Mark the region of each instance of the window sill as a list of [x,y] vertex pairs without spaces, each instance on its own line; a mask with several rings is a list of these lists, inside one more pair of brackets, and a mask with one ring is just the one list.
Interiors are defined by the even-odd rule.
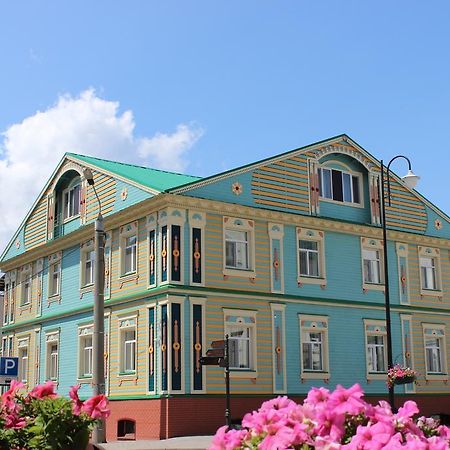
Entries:
[[92,376],[82,376],[77,378],[77,382],[81,384],[91,384],[92,382]]
[[425,376],[426,381],[443,381],[448,380],[448,374],[442,373],[427,373]]
[[366,291],[370,290],[381,291],[385,291],[385,284],[383,283],[363,283],[363,290]]
[[313,284],[317,285],[326,286],[327,281],[326,278],[316,277],[299,276],[297,279],[297,283],[300,284]]
[[66,218],[63,221],[63,225],[76,219],[79,219],[80,218],[80,214],[77,214],[77,215]]
[[438,290],[424,289],[422,288],[420,292],[421,294],[421,296],[428,296],[439,297],[443,297],[443,292],[442,290]]
[[90,284],[80,287],[80,293],[82,294],[93,291],[94,289],[94,285],[92,284],[94,283]]
[[30,303],[32,302],[30,302],[20,305],[19,306],[19,307],[21,310],[26,309],[31,309],[32,304]]
[[321,379],[321,380],[330,378],[330,373],[327,371],[303,371],[301,374],[301,379]]
[[120,372],[118,373],[118,377],[129,377],[134,379],[136,375],[136,371],[132,371],[128,372]]
[[255,370],[250,370],[242,369],[244,370],[238,369],[230,369],[230,378],[237,379],[241,378],[242,379],[256,379],[258,376],[258,372]]
[[358,208],[364,208],[364,204],[360,203],[347,202],[343,201],[334,200],[326,197],[319,197],[319,200],[322,201],[333,204],[338,205],[348,206]]
[[379,380],[386,381],[387,377],[387,373],[383,373],[379,372],[380,373],[367,373],[366,376],[367,380]]
[[234,276],[244,278],[256,278],[256,272],[255,270],[243,269],[238,269],[225,267],[223,270],[223,275],[228,276]]
[[60,294],[55,294],[50,296],[49,296],[47,300],[49,304],[50,303],[55,302],[60,302],[61,296]]

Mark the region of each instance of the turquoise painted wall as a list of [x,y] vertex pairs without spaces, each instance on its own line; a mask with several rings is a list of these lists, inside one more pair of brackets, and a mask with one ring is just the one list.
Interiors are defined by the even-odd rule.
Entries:
[[[368,383],[366,377],[366,356],[363,319],[370,319],[385,320],[384,311],[362,310],[354,308],[335,307],[288,303],[286,309],[286,339],[287,345],[286,354],[291,356],[287,359],[287,376],[288,394],[304,394],[314,386],[323,386],[333,390],[338,384],[348,387],[358,382],[366,393],[386,393],[386,386],[384,380],[372,380]],[[328,317],[328,342],[330,347],[329,358],[330,379],[328,384],[320,379],[301,381],[300,352],[300,337],[299,314],[314,314]],[[395,360],[401,354],[400,319],[398,314],[392,314],[392,324],[393,356]]]
[[[25,227],[23,226],[18,233],[18,234],[15,240],[11,242],[11,243],[3,259],[5,261],[21,254],[25,252]],[[19,244],[19,246],[16,245],[17,241]]]
[[[120,180],[116,180],[116,195],[114,204],[114,208],[111,214],[122,210],[140,202],[148,198],[154,197],[149,193],[128,183],[126,183]],[[122,192],[126,189],[127,194],[125,200],[122,199]]]

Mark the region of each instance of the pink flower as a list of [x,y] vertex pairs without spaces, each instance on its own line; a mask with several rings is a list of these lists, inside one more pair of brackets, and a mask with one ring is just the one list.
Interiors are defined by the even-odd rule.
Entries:
[[33,398],[43,398],[47,397],[52,398],[57,397],[57,395],[54,391],[54,382],[50,380],[45,383],[44,384],[35,386],[31,392],[30,391],[30,396]]
[[213,439],[212,444],[209,450],[233,450],[240,447],[243,441],[247,438],[248,434],[247,430],[228,430],[228,426],[224,426],[219,428],[215,435]]
[[365,402],[361,398],[364,393],[359,384],[355,384],[347,390],[342,385],[338,385],[334,392],[331,393],[328,403],[330,407],[334,408],[334,411],[339,414],[343,414],[347,413],[351,415],[355,415],[359,414],[365,410]]
[[107,408],[108,402],[107,398],[102,394],[100,395],[94,396],[84,402],[82,406],[81,411],[86,413],[94,419],[102,419],[107,418],[110,414],[110,410]]
[[80,385],[74,385],[76,386],[72,386],[69,392],[69,396],[73,401],[73,405],[72,409],[74,414],[78,416],[80,414],[83,404],[83,402],[79,399],[78,392],[79,388],[80,390]]
[[327,389],[322,387],[319,388],[313,387],[309,392],[305,401],[305,402],[310,404],[313,405],[321,404],[327,401],[331,392]]
[[2,405],[9,404],[12,402],[14,397],[18,390],[24,387],[24,384],[15,380],[12,380],[10,384],[10,388],[5,392],[2,395]]
[[381,450],[391,439],[394,434],[394,427],[392,423],[390,425],[382,422],[375,423],[377,424],[366,426],[358,426],[356,434],[352,439],[350,443],[346,448],[350,449]]

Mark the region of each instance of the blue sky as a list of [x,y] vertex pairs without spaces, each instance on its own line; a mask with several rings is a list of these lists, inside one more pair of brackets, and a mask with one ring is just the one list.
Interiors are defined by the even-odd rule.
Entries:
[[[0,208],[8,213],[8,220],[0,228],[0,245],[13,233],[64,151],[75,151],[167,168],[172,168],[197,175],[207,175],[286,151],[345,132],[378,158],[387,160],[400,153],[411,157],[413,168],[422,178],[418,190],[446,212],[450,214],[450,199],[443,181],[448,177],[450,120],[450,3],[446,1],[234,1],[44,1],[15,1],[0,5],[0,133],[0,191],[14,185],[18,198],[13,208],[10,199],[0,200]],[[392,168],[402,176],[407,167],[399,160]],[[167,150],[169,161],[157,154],[158,145]]]

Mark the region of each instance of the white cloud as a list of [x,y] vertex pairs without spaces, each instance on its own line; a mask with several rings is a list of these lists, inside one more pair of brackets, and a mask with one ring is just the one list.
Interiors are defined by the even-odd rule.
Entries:
[[19,123],[12,125],[3,132],[0,146],[0,254],[10,239],[65,152],[79,153],[104,158],[123,161],[126,154],[127,162],[142,164],[143,159],[151,167],[180,171],[185,169],[188,164],[185,152],[190,149],[201,136],[203,132],[200,128],[190,124],[179,124],[173,134],[156,133],[153,137],[136,137],[134,133],[135,124],[132,111],[119,112],[119,102],[105,100],[98,97],[93,89],[82,92],[77,98],[67,95],[60,96],[55,104],[43,112],[39,111]]
[[180,124],[173,134],[156,133],[152,138],[143,138],[139,140],[138,148],[138,152],[141,157],[145,159],[154,161],[156,166],[167,170],[178,171],[183,171],[187,166],[187,160],[183,156],[198,140],[203,134],[203,130],[193,125]]

